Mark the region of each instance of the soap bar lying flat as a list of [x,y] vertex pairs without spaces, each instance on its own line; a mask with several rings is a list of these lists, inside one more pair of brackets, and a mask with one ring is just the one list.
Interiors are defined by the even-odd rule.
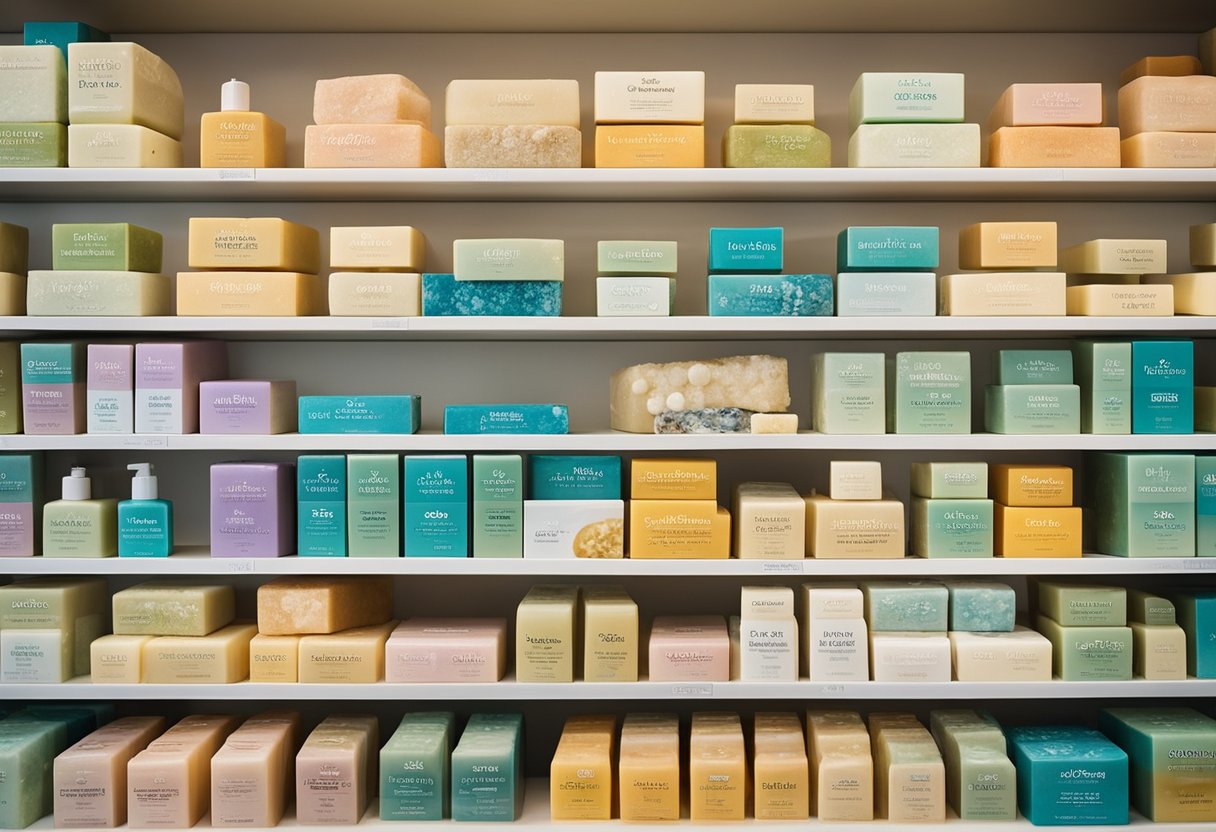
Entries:
[[1147,56],[1130,65],[1121,71],[1119,82],[1120,86],[1126,85],[1139,78],[1147,76],[1180,77],[1203,74],[1203,69],[1199,59],[1192,55],[1176,55],[1172,56]]
[[961,316],[1005,316],[1066,315],[1067,280],[1064,272],[988,272],[984,273],[943,275],[940,282],[939,301],[939,314]]
[[1205,168],[1216,167],[1216,133],[1196,133],[1161,131],[1137,133],[1121,141],[1122,166],[1129,168]]
[[730,556],[731,515],[713,500],[645,500],[635,499],[630,502],[629,519],[630,557],[634,559],[724,559]]
[[278,218],[189,218],[188,262],[189,268],[210,270],[227,269],[317,273],[320,268],[320,236],[316,228]]
[[164,730],[165,719],[157,716],[120,718],[98,729],[57,756],[54,761],[55,780],[58,785],[53,796],[55,824],[59,828],[112,828],[124,825],[127,820],[127,772],[129,760],[141,751]]
[[705,72],[698,71],[596,71],[594,83],[594,116],[597,124],[638,124],[651,123],[700,125],[704,122]]
[[249,682],[298,682],[299,636],[273,636],[260,633],[250,641],[250,663]]
[[445,117],[446,125],[541,125],[564,126],[576,129],[580,126],[579,86],[576,80],[452,80],[446,88]]
[[168,580],[148,581],[113,593],[113,631],[120,635],[185,636],[205,636],[232,622],[235,616],[235,594],[232,585],[190,583]]
[[931,581],[893,581],[874,580],[861,582],[861,587],[865,605],[865,616],[871,632],[945,632],[947,628],[949,600],[949,592],[944,585]]
[[1057,222],[981,222],[964,227],[959,233],[959,266],[963,269],[1006,269],[1057,268]]
[[1103,124],[1103,103],[1101,83],[1015,83],[1006,88],[994,107],[985,126],[990,133],[1004,126],[1052,125],[1096,126]]
[[1039,580],[1037,592],[1037,608],[1040,613],[1050,617],[1060,624],[1066,626],[1121,626],[1126,623],[1127,609],[1126,592],[1124,588],[1098,585]]
[[752,411],[729,407],[674,411],[665,411],[657,415],[654,420],[654,434],[714,434],[751,433]]
[[201,434],[238,434],[269,435],[297,431],[297,402],[295,381],[238,380],[234,381],[203,381],[199,388],[200,407],[199,430]]
[[852,316],[934,316],[937,309],[937,275],[932,272],[868,272],[840,272],[836,278],[836,314],[841,317]]
[[[654,276],[674,277],[677,272],[678,244],[673,241],[648,241],[602,240],[597,243],[597,268],[601,276]],[[12,269],[19,272],[25,269]]]
[[458,281],[564,281],[565,250],[564,241],[557,239],[501,239],[458,239],[453,241],[453,271]]
[[597,126],[595,133],[595,168],[700,168],[705,166],[704,126],[698,125],[665,124],[615,124]]
[[621,498],[621,461],[619,456],[557,456],[530,454],[527,459],[528,469],[528,500],[616,500]]
[[431,102],[418,86],[406,77],[395,74],[379,74],[318,80],[315,85],[313,111],[313,121],[318,125],[338,125],[413,122],[429,128],[431,120]]
[[[1020,726],[1006,730],[1010,754],[1017,768],[1018,804],[1021,813],[1034,825],[1111,824],[1128,824],[1128,756],[1101,733],[1090,729],[1066,726]],[[1078,800],[1077,770],[1088,772],[1090,777],[1082,783],[1087,800]]]
[[415,273],[368,272],[331,272],[328,279],[328,307],[330,316],[389,317],[415,317],[422,314],[422,275]]
[[969,499],[976,498],[982,499],[988,497],[988,464],[983,462],[931,462],[927,463],[913,463],[911,471],[911,491],[914,496],[937,498]]
[[231,716],[195,715],[182,719],[131,759],[127,770],[128,822],[131,828],[188,828],[198,822],[207,811],[210,797],[210,760],[226,738],[240,724],[240,718]]
[[1073,505],[1074,473],[1071,467],[1063,465],[995,464],[990,468],[992,495],[995,500],[1008,506],[1031,507],[1065,507]]
[[672,277],[612,276],[596,278],[597,302],[597,317],[653,317],[670,316],[674,305],[677,282]]
[[386,623],[352,628],[325,635],[305,635],[300,638],[298,675],[300,683],[370,684],[382,681],[384,677],[384,654],[386,641],[397,624],[393,619]]
[[952,652],[954,680],[986,682],[1052,681],[1052,643],[1038,632],[1022,627],[1018,627],[1008,632],[974,632],[952,631],[948,634]]
[[1172,316],[1175,312],[1173,285],[1142,285],[1130,286],[1111,284],[1091,284],[1067,287],[1067,311],[1069,315],[1098,316]]
[[657,616],[654,620],[648,640],[649,662],[649,680],[654,681],[728,681],[729,647],[725,620],[720,616]]
[[305,576],[296,578],[279,578],[259,586],[257,592],[257,618],[259,634],[270,635],[326,634],[357,627],[386,623],[392,616],[391,581],[382,578],[351,576],[347,577]]
[[1121,153],[1118,128],[1107,127],[1032,126],[1028,127],[1002,127],[993,132],[989,140],[988,164],[993,167],[1120,167]]
[[750,433],[755,434],[796,434],[799,428],[798,415],[791,413],[753,413],[750,420],[751,424]]
[[1196,272],[1192,273],[1168,275],[1146,275],[1142,277],[1143,282],[1150,285],[1135,288],[1172,288],[1173,296],[1173,312],[1177,314],[1192,315],[1216,315],[1216,272]]
[[979,124],[923,124],[898,123],[894,124],[861,124],[851,134],[848,145],[848,166],[864,168],[909,167],[979,167],[981,159],[981,134]]
[[912,271],[936,269],[939,263],[939,247],[940,233],[938,227],[882,226],[849,226],[837,234],[837,267],[839,271]]
[[487,404],[483,405],[447,405],[444,414],[444,434],[457,434],[565,434],[569,432],[569,415],[567,406],[558,404]]
[[66,65],[63,53],[57,47],[44,45],[16,46],[0,46],[0,123],[26,122],[63,123],[67,122],[67,86]]
[[137,684],[142,682],[142,652],[145,645],[154,636],[131,636],[110,634],[93,640],[90,646],[90,679],[92,683],[113,684]]
[[196,272],[179,272],[177,276],[177,315],[182,316],[304,316],[325,314],[326,300],[322,280],[315,274],[275,271],[200,271]]
[[560,316],[562,308],[562,283],[557,281],[457,281],[453,274],[423,274],[422,279],[422,310],[424,316],[520,316],[541,317]]
[[949,630],[967,632],[1009,632],[1013,630],[1017,605],[1015,591],[1007,584],[997,581],[950,579],[943,581],[949,593]]
[[1073,357],[1070,350],[1003,349],[993,354],[993,368],[992,383],[998,385],[1041,384],[1071,384],[1073,380]]
[[57,223],[52,225],[53,270],[160,272],[162,265],[163,241],[161,233],[128,223]]
[[1080,386],[1068,384],[1018,384],[1014,385],[988,385],[985,390],[985,430],[998,434],[1075,434],[1080,432]]
[[708,250],[708,269],[710,274],[755,274],[759,273],[778,274],[783,269],[784,231],[782,227],[754,227],[732,228],[711,227],[709,231]]
[[962,122],[964,115],[964,75],[960,73],[931,73],[865,72],[860,75],[851,91],[848,108],[850,129],[855,129],[859,124],[876,123],[944,122]]
[[142,125],[105,123],[101,124],[73,124],[68,127],[63,141],[66,148],[66,163],[70,168],[174,168],[182,166],[182,147],[179,141]]
[[792,84],[735,84],[735,125],[748,124],[811,125],[815,124],[814,105],[814,85]]
[[58,123],[26,122],[24,123],[0,123],[0,167],[61,167],[66,165],[68,160],[67,146],[68,128]]
[[582,164],[582,134],[575,127],[532,124],[506,125],[449,125],[445,128],[444,143],[444,161],[447,168],[579,168]]
[[1167,244],[1165,240],[1142,239],[1095,239],[1062,249],[1059,256],[1060,270],[1070,273],[1119,275],[1124,274],[1140,275],[1166,272]]
[[1007,558],[1024,557],[1079,558],[1082,554],[1082,538],[1081,534],[1082,512],[1080,507],[1035,508],[1009,506],[997,503],[995,513],[995,552],[997,556]]
[[723,168],[762,168],[829,167],[831,163],[831,140],[828,134],[808,124],[736,124],[727,128],[723,143]]
[[427,128],[417,123],[395,124],[318,124],[305,126],[304,168],[353,168],[376,167],[409,168],[430,168],[442,166],[443,156],[440,139]]
[[834,501],[822,495],[805,496],[806,507],[807,555],[820,559],[903,558],[905,554],[904,506],[899,500],[850,500]]
[[27,279],[26,303],[27,313],[32,316],[71,316],[126,317],[171,315],[171,279],[165,275],[140,271],[54,271],[32,270]]
[[1132,657],[1133,647],[1131,629],[1125,626],[1063,626],[1041,613],[1036,619],[1035,629],[1051,640],[1053,647],[1053,673],[1063,681],[1123,681],[1132,679]]
[[630,464],[631,484],[630,494],[633,500],[715,500],[717,493],[717,462],[713,459],[677,458],[666,459],[641,457],[633,459]]
[[385,646],[385,681],[413,683],[476,682],[498,682],[506,672],[507,640],[506,618],[465,619],[457,618],[413,618],[401,623],[391,634]]
[[303,396],[299,398],[299,432],[303,434],[414,434],[420,428],[421,400],[417,395],[383,395],[379,396]]
[[168,636],[154,637],[143,648],[143,682],[157,684],[228,684],[246,680],[249,672],[249,642],[258,632],[255,624],[233,623],[204,637]]
[[945,632],[896,632],[878,633],[870,632],[870,648],[871,679],[876,682],[948,682],[951,678],[951,663],[950,642]]
[[1118,94],[1118,110],[1120,131],[1124,137],[1151,131],[1216,132],[1216,77],[1204,75],[1193,75],[1182,77],[1148,76],[1138,78],[1121,87]]
[[654,416],[669,410],[733,407],[760,412],[785,412],[790,405],[787,359],[772,356],[754,355],[719,359],[638,365],[617,371],[610,377],[611,425],[613,429],[636,433],[651,433],[654,429]]
[[138,44],[129,42],[95,43],[78,42],[69,45],[67,61],[68,77],[68,116],[72,124],[131,124],[144,126],[175,139],[181,139],[184,127],[182,87],[174,70],[159,57]]
[[831,316],[834,308],[832,277],[825,274],[803,274],[793,275],[713,274],[708,276],[708,311],[711,316],[784,317]]
[[360,226],[356,227],[331,227],[329,263],[332,269],[373,270],[392,272],[420,272],[424,266],[426,251],[426,239],[418,229],[410,226]]

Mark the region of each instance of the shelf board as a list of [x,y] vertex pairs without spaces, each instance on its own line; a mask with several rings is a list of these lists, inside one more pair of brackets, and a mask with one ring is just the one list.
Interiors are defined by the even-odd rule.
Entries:
[[93,169],[35,168],[0,170],[0,189],[9,201],[477,201],[1020,201],[1216,201],[1216,170],[1008,168],[932,169],[870,169],[848,168],[798,169],[305,169]]

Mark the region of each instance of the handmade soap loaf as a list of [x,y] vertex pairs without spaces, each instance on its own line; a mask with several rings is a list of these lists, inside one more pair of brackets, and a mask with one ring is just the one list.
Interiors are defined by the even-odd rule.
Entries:
[[259,586],[257,592],[257,617],[259,633],[266,635],[324,634],[387,622],[392,616],[391,582],[386,579],[359,576],[339,577],[304,576],[296,578],[279,578]]
[[205,636],[160,636],[152,638],[143,647],[142,674],[143,682],[157,684],[229,684],[246,680],[249,673],[249,642],[257,633],[257,625],[237,622],[223,627]]
[[910,167],[979,167],[981,158],[981,137],[979,124],[916,124],[912,123],[870,124],[858,125],[850,137],[848,145],[848,166],[862,168]]
[[722,407],[735,407],[760,412],[785,412],[790,404],[787,361],[773,356],[754,355],[720,359],[637,365],[616,371],[610,379],[610,411],[612,429],[636,433],[653,433],[654,417],[665,411]]
[[389,682],[424,683],[499,682],[506,671],[507,643],[507,621],[500,618],[467,619],[455,618],[412,618],[398,625],[385,645],[385,679]]
[[1118,109],[1120,129],[1124,137],[1151,131],[1172,131],[1205,133],[1216,132],[1216,78],[1205,75],[1177,76],[1145,76],[1134,79],[1120,88],[1118,95]]
[[328,281],[328,302],[329,314],[335,316],[383,317],[415,317],[422,314],[422,276],[415,273],[367,272],[331,272]]
[[0,123],[7,124],[17,122],[67,123],[67,80],[64,54],[57,47],[46,45],[8,45],[0,47]]
[[232,622],[235,617],[235,594],[232,585],[192,583],[168,580],[159,580],[142,583],[114,593],[112,602],[114,633],[120,635],[181,636],[202,636],[207,635]]
[[614,812],[617,717],[609,715],[582,715],[567,718],[550,764],[550,810],[553,821],[611,820]]
[[27,277],[26,312],[32,316],[73,316],[124,317],[161,316],[171,314],[171,279],[166,275],[137,271],[58,271],[32,270]]
[[562,308],[562,283],[558,281],[458,281],[453,274],[429,274],[422,275],[422,311],[424,316],[522,316],[539,317],[560,316]]
[[487,124],[450,124],[445,128],[444,143],[444,161],[447,168],[579,168],[582,164],[582,134],[576,127],[528,123],[503,125]]
[[699,125],[667,124],[614,124],[597,126],[595,133],[595,167],[600,168],[701,168],[705,166],[704,126]]
[[825,274],[778,275],[730,274],[712,274],[707,277],[708,287],[707,308],[710,316],[785,317],[831,316],[834,308],[832,277]]
[[127,771],[128,825],[132,828],[188,828],[198,822],[207,811],[210,800],[210,760],[228,735],[238,727],[241,718],[215,715],[195,715],[184,718],[154,740],[130,760]]
[[431,120],[431,102],[418,86],[406,77],[396,74],[353,76],[317,80],[313,100],[313,120],[317,125],[382,124],[413,122],[429,128]]
[[727,128],[723,141],[723,168],[790,168],[829,167],[831,162],[831,140],[827,133],[811,125],[786,123],[778,124],[737,124]]
[[988,148],[988,164],[993,167],[1119,167],[1121,163],[1121,150],[1118,127],[1028,126],[1024,127],[1002,127],[994,131],[990,137]]
[[304,164],[305,168],[430,168],[442,166],[443,154],[439,138],[423,125],[416,123],[309,124],[305,129]]
[[188,248],[188,265],[194,269],[214,270],[229,269],[248,271],[277,271],[316,274],[320,268],[320,236],[317,229],[303,224],[272,217],[250,218],[193,218],[189,219]]
[[[71,124],[62,140],[66,149],[66,165],[73,168],[174,168],[182,166],[182,151],[181,142],[142,125],[105,123],[101,124]],[[50,149],[44,144],[44,153]]]
[[61,753],[54,759],[54,778],[53,813],[59,828],[112,828],[124,825],[127,820],[127,769],[129,760],[141,751],[165,729],[165,719],[158,716],[120,718],[103,726]]
[[289,791],[300,720],[299,714],[290,712],[270,712],[251,717],[229,736],[211,760],[211,825],[219,827],[275,826],[282,818],[289,801]]
[[326,313],[326,297],[323,284],[318,275],[279,271],[200,271],[196,272],[179,272],[177,276],[177,315],[182,316],[265,316],[286,317],[321,315]]
[[958,316],[1014,316],[1063,315],[1067,313],[1066,275],[1062,272],[983,272],[985,273],[943,275],[940,280],[939,303],[939,314]]
[[201,382],[199,389],[200,407],[199,432],[203,434],[230,434],[270,435],[297,431],[298,426],[296,384],[293,380],[266,381],[258,380],[224,381],[214,380]]
[[1216,272],[1194,272],[1189,273],[1166,275],[1144,275],[1141,280],[1150,285],[1126,288],[1143,290],[1153,288],[1168,288],[1172,290],[1172,313],[1186,315],[1216,315]]
[[72,124],[128,124],[144,126],[175,139],[181,139],[184,129],[183,92],[178,76],[165,61],[142,46],[128,42],[99,43],[80,42],[69,44],[67,59],[68,81],[68,116]]
[[1216,133],[1195,133],[1168,131],[1155,131],[1136,134],[1123,139],[1121,143],[1122,166],[1130,168],[1207,168],[1216,167]]

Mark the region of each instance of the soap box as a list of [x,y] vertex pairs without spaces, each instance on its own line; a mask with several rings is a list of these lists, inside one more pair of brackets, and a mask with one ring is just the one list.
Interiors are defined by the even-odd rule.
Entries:
[[297,460],[297,525],[298,555],[302,557],[320,556],[343,557],[347,555],[347,530],[346,507],[347,493],[346,458],[342,455],[301,455]]
[[596,71],[594,78],[594,115],[596,124],[640,124],[645,123],[702,124],[704,120],[705,76],[704,71]]
[[988,464],[984,462],[923,462],[913,464],[911,470],[911,492],[916,496],[935,498],[971,499],[983,499],[988,497]]
[[304,434],[415,434],[420,428],[421,397],[414,395],[300,396],[298,403],[299,433]]
[[964,75],[960,73],[929,73],[867,72],[860,75],[850,94],[848,107],[850,130],[863,123],[963,122],[964,116]]
[[773,275],[750,275],[710,274],[708,278],[708,311],[711,316],[788,317],[831,316],[834,311],[832,278],[825,274]]
[[404,537],[405,557],[467,557],[469,553],[469,485],[468,458],[462,455],[405,456],[403,488],[405,524]]
[[839,233],[837,239],[837,271],[903,271],[936,270],[939,264],[939,229],[935,227],[862,226],[846,228]]
[[489,404],[485,405],[449,405],[445,408],[444,431],[445,435],[488,434],[506,434],[545,435],[566,434],[570,431],[568,409],[565,405],[553,404]]
[[41,527],[41,510],[43,503],[42,474],[43,467],[41,454],[0,454],[0,557],[27,557],[37,554]]
[[624,500],[529,500],[524,502],[524,558],[624,558]]
[[1000,350],[993,355],[993,383],[999,385],[1014,385],[1027,384],[1034,385],[1049,384],[1053,385],[1073,383],[1073,356],[1069,350]]
[[21,345],[21,378],[24,432],[28,435],[61,435],[82,433],[86,429],[85,395],[85,352],[81,344],[70,343],[25,343]]
[[971,430],[971,372],[969,352],[902,352],[897,354],[892,366],[888,367],[886,380],[887,388],[888,429],[895,433],[946,434],[969,434]]
[[87,408],[86,420],[88,433],[129,434],[134,433],[134,346],[127,344],[90,344],[87,348],[86,388]]
[[841,272],[836,277],[836,314],[841,317],[866,316],[935,316],[937,308],[937,275],[932,272]]
[[783,267],[784,239],[783,227],[759,227],[755,228],[709,228],[708,270],[710,274],[749,273],[780,273]]
[[294,554],[295,511],[296,505],[294,466],[283,463],[224,463],[211,466],[211,557],[278,557]]
[[231,381],[203,381],[199,387],[199,429],[201,434],[242,434],[265,435],[295,432],[297,427],[296,382],[290,380],[272,381],[250,380]]
[[528,456],[528,492],[531,500],[617,500],[621,498],[621,459],[616,456],[558,456],[533,454]]
[[1132,346],[1132,432],[1143,434],[1189,434],[1194,432],[1194,344],[1190,341],[1133,341]]

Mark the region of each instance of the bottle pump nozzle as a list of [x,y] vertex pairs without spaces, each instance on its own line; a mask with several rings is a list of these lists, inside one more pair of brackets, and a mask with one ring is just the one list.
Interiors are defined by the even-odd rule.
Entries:
[[158,499],[158,482],[157,477],[153,475],[153,466],[149,463],[134,463],[127,466],[128,470],[136,472],[132,482],[132,499],[139,500],[151,500]]
[[62,495],[64,500],[79,501],[91,499],[91,481],[84,467],[72,467],[70,475],[62,478]]

